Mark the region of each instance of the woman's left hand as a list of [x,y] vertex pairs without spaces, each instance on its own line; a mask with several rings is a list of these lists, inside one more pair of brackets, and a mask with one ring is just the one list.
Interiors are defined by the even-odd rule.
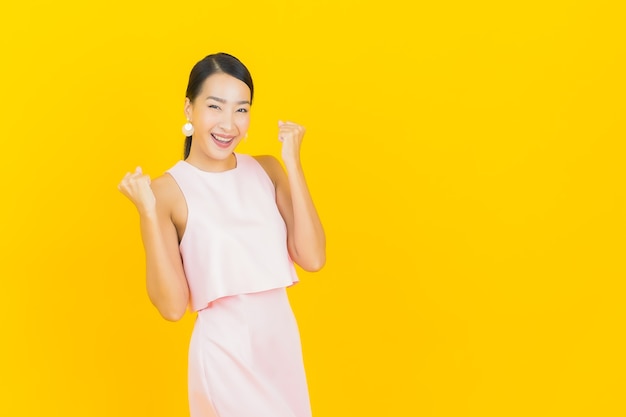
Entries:
[[306,130],[303,126],[297,124],[292,122],[285,122],[279,121],[279,129],[278,138],[282,143],[282,150],[281,155],[283,160],[286,164],[299,161],[301,143]]

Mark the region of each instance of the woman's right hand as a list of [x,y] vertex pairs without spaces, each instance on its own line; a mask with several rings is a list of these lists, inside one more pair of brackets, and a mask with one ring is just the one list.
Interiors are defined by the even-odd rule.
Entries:
[[127,198],[129,198],[136,207],[140,214],[154,214],[156,211],[156,198],[150,186],[151,181],[149,176],[143,174],[141,168],[137,167],[134,173],[128,172],[117,187]]

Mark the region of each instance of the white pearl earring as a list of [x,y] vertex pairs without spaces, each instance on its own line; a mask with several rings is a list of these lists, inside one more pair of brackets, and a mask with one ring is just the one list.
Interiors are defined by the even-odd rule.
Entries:
[[192,125],[189,121],[183,125],[182,131],[184,135],[184,136],[188,137],[193,135],[194,131],[193,125]]

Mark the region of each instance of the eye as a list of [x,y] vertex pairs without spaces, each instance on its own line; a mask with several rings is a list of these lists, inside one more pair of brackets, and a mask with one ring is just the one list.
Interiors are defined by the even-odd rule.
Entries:
[[248,111],[249,110],[245,108],[241,108],[236,111],[242,113],[247,113]]
[[209,108],[218,110],[220,109],[218,105],[215,104],[211,104],[207,106],[209,107]]

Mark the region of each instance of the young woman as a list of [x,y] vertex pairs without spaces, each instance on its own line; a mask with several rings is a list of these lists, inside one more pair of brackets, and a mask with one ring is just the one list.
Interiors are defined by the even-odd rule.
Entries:
[[248,130],[253,93],[253,83],[248,69],[233,55],[218,52],[199,61],[191,71],[184,109],[188,121],[182,129],[186,137],[184,157],[163,175],[152,180],[139,169],[126,175],[119,185],[119,190],[132,201],[138,210],[146,258],[147,291],[150,299],[165,319],[175,321],[183,317],[188,305],[197,315],[189,347],[189,404],[192,417],[305,417],[311,414],[298,329],[285,289],[297,281],[294,262],[307,271],[318,271],[325,264],[325,234],[307,187],[299,155],[305,129],[294,122],[278,122],[278,137],[282,144],[281,156],[286,170],[274,156],[252,156],[236,153],[235,149]]

